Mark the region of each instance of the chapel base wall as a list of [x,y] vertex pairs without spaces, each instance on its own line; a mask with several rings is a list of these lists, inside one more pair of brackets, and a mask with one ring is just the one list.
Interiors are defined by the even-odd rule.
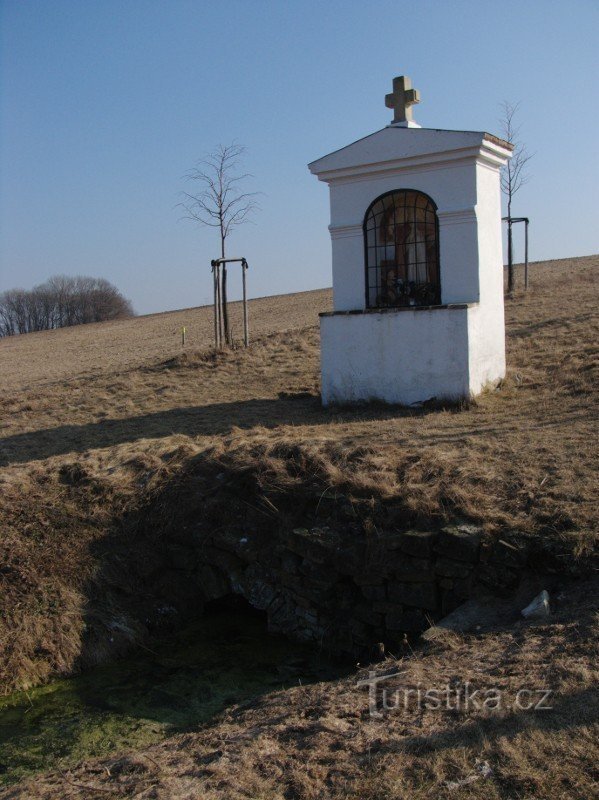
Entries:
[[435,398],[457,400],[470,396],[469,313],[473,307],[463,305],[445,308],[421,309],[394,309],[378,312],[327,314],[321,316],[321,364],[323,405],[376,401],[407,405]]

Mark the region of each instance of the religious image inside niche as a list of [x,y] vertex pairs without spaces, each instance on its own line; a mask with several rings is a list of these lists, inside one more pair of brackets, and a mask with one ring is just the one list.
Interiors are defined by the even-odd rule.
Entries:
[[367,290],[369,307],[400,307],[436,305],[440,303],[439,263],[436,208],[431,199],[424,193],[408,190],[390,192],[376,200],[366,214],[365,231],[367,255]]

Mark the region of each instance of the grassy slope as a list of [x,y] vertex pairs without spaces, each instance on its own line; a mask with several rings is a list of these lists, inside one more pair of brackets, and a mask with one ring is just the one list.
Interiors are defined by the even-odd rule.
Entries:
[[[476,689],[498,688],[502,696],[501,712],[438,710],[389,711],[380,719],[369,718],[366,689],[355,685],[366,673],[360,669],[350,678],[274,692],[228,712],[211,725],[151,747],[109,759],[87,762],[67,774],[48,774],[0,794],[5,800],[49,798],[64,800],[131,797],[177,800],[425,800],[473,800],[592,800],[599,789],[599,740],[597,676],[596,582],[571,589],[556,599],[552,619],[542,624],[506,619],[506,626],[458,636],[454,634],[397,662],[391,659],[376,666],[378,673],[401,670],[401,678],[388,683],[390,689],[442,688],[448,684],[463,693],[466,680]],[[514,707],[515,694],[523,687],[553,690],[547,702],[553,710],[523,711]],[[484,763],[492,771],[482,778],[478,767]],[[456,789],[450,784],[467,781]]]
[[[325,291],[272,299],[265,336],[248,351],[213,357],[193,351],[181,357],[154,332],[157,319],[175,336],[180,320],[165,315],[135,319],[121,344],[98,354],[98,343],[110,327],[95,326],[54,334],[39,334],[0,344],[3,372],[9,386],[2,399],[0,525],[1,665],[6,686],[71,670],[80,651],[85,607],[95,599],[87,593],[96,568],[93,555],[119,515],[148,503],[195,454],[216,469],[253,470],[268,496],[311,484],[320,496],[371,497],[373,506],[394,506],[399,517],[422,524],[459,515],[483,522],[490,531],[518,530],[540,538],[566,554],[589,552],[596,534],[596,374],[597,368],[596,257],[534,265],[531,291],[506,304],[509,376],[503,387],[460,411],[377,409],[323,412],[318,403],[318,336],[311,324],[330,299]],[[291,751],[311,741],[318,751],[319,727],[306,732],[300,695],[266,703],[260,725],[275,732],[277,703],[292,703],[294,718],[275,736],[286,742],[281,759],[297,798],[333,796],[346,778],[342,768],[337,776],[332,756],[303,782],[301,762],[293,762]],[[508,736],[505,775],[515,770],[519,796],[561,796],[548,790],[539,764],[566,744],[568,725],[586,742],[585,715],[580,723],[575,706],[563,712],[568,720],[533,748],[525,733]],[[534,637],[543,665],[562,647],[566,683],[572,691],[578,674],[583,692],[592,680],[591,655],[566,609],[564,645],[559,620]],[[443,747],[450,760],[405,761],[405,771],[394,775],[397,797],[412,780],[432,786],[439,775],[471,769],[479,744]],[[521,647],[522,635],[509,630],[504,637],[464,643],[454,667],[472,662],[479,648],[509,653]],[[372,781],[359,797],[376,796],[371,769],[384,762],[371,748],[354,753],[351,779]],[[238,796],[259,797],[258,751],[250,741],[244,756],[249,766]],[[525,763],[517,762],[517,741],[525,742],[535,778],[527,795]],[[330,750],[345,742],[345,723],[332,712]],[[264,777],[264,797],[279,796]],[[582,755],[571,752],[571,761],[582,770]],[[508,668],[510,660],[494,665],[498,675]],[[589,796],[585,787],[562,796]],[[227,736],[217,727],[205,737]],[[215,788],[213,797],[234,797]],[[176,796],[174,783],[162,796]],[[67,783],[55,794],[66,797]]]

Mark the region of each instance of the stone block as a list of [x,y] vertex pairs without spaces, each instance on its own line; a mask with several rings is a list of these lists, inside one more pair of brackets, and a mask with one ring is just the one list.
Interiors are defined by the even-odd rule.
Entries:
[[295,609],[295,615],[299,618],[305,621],[309,626],[313,626],[317,625],[319,621],[317,611],[313,607],[307,608],[298,605]]
[[500,564],[493,564],[489,563],[481,566],[477,572],[478,581],[499,594],[508,594],[517,587],[519,580],[519,574],[513,570]]
[[214,547],[204,547],[197,552],[201,562],[205,563],[209,566],[217,567],[224,571],[225,573],[235,575],[239,574],[245,567],[245,563],[242,559],[230,552]]
[[218,533],[213,539],[214,546],[227,551],[233,553],[247,563],[254,561],[257,557],[261,550],[269,544],[265,535],[258,531],[245,532],[241,530],[225,530]]
[[438,536],[438,531],[426,531],[410,530],[408,531],[402,531],[399,535],[399,543],[401,551],[414,556],[424,558],[429,558],[432,554],[434,544]]
[[435,551],[452,559],[473,563],[478,561],[482,533],[480,529],[475,526],[463,524],[447,526],[440,531],[434,547]]
[[383,615],[374,611],[372,605],[366,602],[358,602],[352,610],[353,617],[369,625],[376,626],[381,626],[383,619]]
[[473,571],[473,565],[462,561],[458,561],[445,557],[439,557],[435,564],[435,570],[436,574],[448,578],[465,578]]
[[231,589],[229,583],[223,574],[218,570],[206,565],[201,565],[198,569],[197,573],[200,592],[206,601],[215,600],[225,596],[230,593]]
[[372,609],[378,613],[384,614],[391,613],[401,613],[403,610],[403,606],[401,603],[393,602],[390,600],[383,601],[376,601],[372,603]]
[[363,542],[356,542],[354,541],[350,547],[342,548],[335,554],[335,559],[334,563],[337,571],[345,575],[350,575],[353,577],[362,575],[364,571],[364,566],[366,562],[366,548]]
[[304,575],[311,583],[325,587],[329,587],[337,578],[337,574],[330,568],[324,565],[317,564],[308,559],[304,559],[299,568],[300,573]]
[[277,572],[278,582],[283,586],[298,592],[301,592],[304,584],[304,581],[300,575],[295,574],[291,574],[285,571],[281,570]]
[[301,557],[294,553],[288,550],[284,550],[280,555],[280,560],[281,568],[288,573],[293,573],[297,572],[302,561]]
[[352,575],[353,580],[356,585],[360,587],[365,586],[381,586],[385,583],[386,575],[383,571],[373,569],[369,567],[363,567],[362,570]]
[[286,597],[278,596],[273,600],[268,609],[268,630],[272,633],[279,633],[292,634],[298,628],[299,622],[294,612],[295,607]]
[[197,554],[194,549],[181,545],[173,545],[169,547],[168,552],[172,566],[176,569],[189,572],[193,570],[197,562],[198,558]]
[[516,545],[500,538],[491,545],[488,561],[501,564],[517,571],[524,567],[527,559],[527,548],[523,545]]
[[422,558],[411,556],[398,552],[393,560],[392,569],[392,573],[397,580],[407,582],[425,582],[434,580],[434,573],[432,561]]
[[277,593],[274,587],[261,580],[257,580],[248,585],[246,583],[245,596],[252,607],[261,610],[266,610],[275,598]]
[[365,585],[361,587],[361,593],[367,600],[372,601],[384,601],[386,598],[386,585]]
[[388,595],[390,600],[409,606],[435,611],[438,606],[437,589],[434,583],[408,583],[390,582],[388,586]]
[[369,645],[373,640],[374,636],[370,626],[356,619],[352,619],[350,623],[350,627],[353,639],[357,643],[361,645]]
[[286,534],[286,543],[289,550],[303,558],[307,558],[312,561],[320,564],[324,564],[331,560],[336,548],[336,541],[334,537],[321,529],[315,529],[309,530],[305,528],[296,528]]

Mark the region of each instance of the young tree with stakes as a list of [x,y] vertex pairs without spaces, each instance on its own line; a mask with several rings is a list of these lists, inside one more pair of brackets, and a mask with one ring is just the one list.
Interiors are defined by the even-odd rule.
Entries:
[[519,139],[519,126],[515,126],[515,118],[519,104],[512,104],[506,101],[502,104],[503,112],[500,122],[502,126],[503,138],[514,147],[512,156],[501,170],[501,189],[507,199],[508,243],[508,293],[513,293],[515,286],[515,280],[513,262],[512,207],[513,198],[517,192],[530,178],[527,169],[528,163],[533,156],[527,152],[525,145]]
[[[249,173],[238,173],[239,162],[246,150],[243,146],[233,143],[229,145],[219,145],[214,152],[209,154],[186,176],[188,180],[198,184],[199,193],[184,192],[185,201],[181,204],[187,213],[186,218],[211,227],[219,228],[222,260],[226,258],[226,245],[227,239],[233,228],[248,221],[248,216],[258,208],[255,198],[258,192],[241,192],[241,184],[246,179],[252,177]],[[219,281],[218,267],[213,267],[215,284],[215,305],[217,306],[220,326],[221,308],[224,340],[229,345],[231,340],[227,307],[227,268],[225,262],[222,266],[222,277]]]

